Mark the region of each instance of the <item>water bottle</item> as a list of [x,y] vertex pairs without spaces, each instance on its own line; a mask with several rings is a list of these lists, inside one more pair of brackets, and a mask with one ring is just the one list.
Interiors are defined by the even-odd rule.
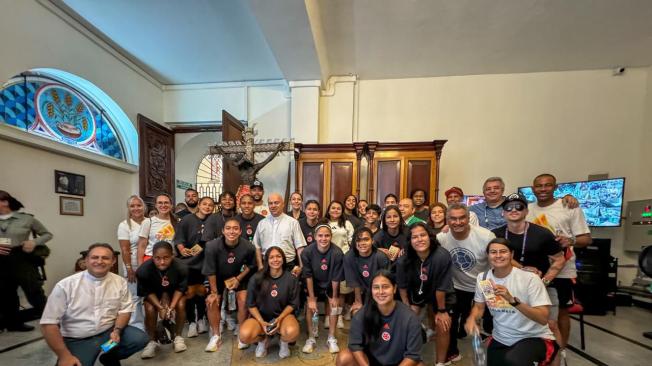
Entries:
[[228,309],[229,311],[233,311],[236,310],[237,306],[236,301],[236,295],[234,290],[229,290],[228,293]]
[[268,326],[266,327],[265,331],[268,335],[275,327],[276,329],[276,323],[277,319],[275,318],[274,318],[268,322]]
[[472,346],[474,354],[474,366],[487,366],[487,360],[486,351],[481,337],[478,330],[476,329],[472,337]]
[[316,311],[313,313],[312,320],[312,332],[313,338],[316,338],[318,336],[319,328],[319,316],[318,311]]

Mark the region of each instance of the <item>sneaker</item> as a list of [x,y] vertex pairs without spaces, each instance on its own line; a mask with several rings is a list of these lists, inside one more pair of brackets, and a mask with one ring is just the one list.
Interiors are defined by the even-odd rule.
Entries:
[[343,316],[341,315],[339,315],[337,321],[337,328],[339,329],[343,329],[344,327]]
[[205,348],[205,352],[217,352],[220,341],[220,337],[217,335],[212,335],[206,347]]
[[188,328],[187,337],[190,338],[197,337],[198,335],[198,327],[196,322],[191,322],[193,323],[190,323]]
[[315,339],[311,337],[307,339],[305,344],[301,351],[304,353],[308,353],[308,354],[313,352],[315,347],[316,343]]
[[250,345],[242,342],[238,339],[238,349],[241,350],[249,348]]
[[201,318],[203,319],[198,320],[197,325],[197,330],[199,334],[203,334],[207,332],[209,327],[208,326],[207,321],[205,318]]
[[325,316],[324,319],[324,329],[329,329],[329,325],[330,325],[329,321],[330,317],[329,316]]
[[462,358],[461,354],[453,354],[455,355],[451,355],[447,356],[446,365],[448,365],[453,362],[458,362],[463,359]]
[[265,343],[267,343],[264,341],[260,341],[262,342],[258,342],[255,352],[255,357],[258,358],[262,358],[266,356],[267,354],[267,347]]
[[288,343],[281,340],[279,342],[280,349],[279,350],[279,358],[282,359],[286,358],[290,356],[289,344]]
[[178,353],[187,350],[187,347],[184,340],[181,336],[176,336],[174,339],[173,344],[174,342],[174,352]]
[[334,337],[329,337],[327,341],[328,348],[330,353],[338,353],[341,351],[340,350],[338,346],[337,339]]
[[156,351],[158,346],[157,342],[153,341],[149,341],[148,343],[143,350],[141,354],[141,359],[148,359],[152,358],[156,355]]
[[227,329],[230,331],[234,331],[236,328],[237,324],[236,320],[232,316],[228,316],[226,319],[226,320]]

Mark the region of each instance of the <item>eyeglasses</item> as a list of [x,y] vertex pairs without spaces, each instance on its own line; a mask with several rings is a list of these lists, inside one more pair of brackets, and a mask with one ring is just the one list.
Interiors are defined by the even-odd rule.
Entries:
[[512,211],[514,210],[519,211],[523,211],[526,207],[523,203],[519,202],[512,202],[514,203],[509,203],[504,206],[503,209],[505,211]]

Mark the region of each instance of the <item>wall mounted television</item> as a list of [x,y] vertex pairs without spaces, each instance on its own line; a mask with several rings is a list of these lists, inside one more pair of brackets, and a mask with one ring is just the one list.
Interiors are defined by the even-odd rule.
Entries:
[[[560,198],[568,194],[572,195],[577,198],[583,211],[589,226],[594,227],[617,227],[621,225],[621,218],[622,214],[625,178],[611,178],[613,179],[559,183],[557,188],[554,193],[556,198]],[[519,187],[518,191],[526,197],[529,202],[535,202],[536,198],[530,186],[525,187]]]
[[470,207],[470,206],[484,202],[484,195],[465,195],[464,198],[463,203]]

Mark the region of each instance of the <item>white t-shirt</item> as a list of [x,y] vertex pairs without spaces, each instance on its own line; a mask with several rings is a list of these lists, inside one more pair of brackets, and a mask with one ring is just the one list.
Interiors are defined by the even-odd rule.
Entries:
[[173,245],[173,242],[175,232],[174,228],[170,221],[160,219],[157,217],[152,217],[152,218],[144,220],[141,225],[139,236],[148,239],[148,244],[145,251],[145,255],[152,256],[153,245],[160,241],[166,241]]
[[119,225],[117,231],[117,236],[118,240],[127,240],[130,242],[131,258],[131,264],[135,270],[137,263],[137,246],[140,236],[141,225],[133,220],[131,219],[127,219],[131,221],[131,227],[130,229],[127,220],[122,221]]
[[[525,338],[541,338],[554,340],[555,338],[548,325],[542,325],[528,318],[498,295],[494,300],[487,301],[479,285],[479,281],[483,278],[483,273],[477,275],[474,301],[478,303],[485,303],[493,317],[493,331],[492,336],[500,343],[510,346]],[[495,284],[505,286],[512,296],[517,298],[522,303],[532,307],[552,305],[545,286],[539,277],[532,273],[513,267],[509,275],[503,278],[496,278],[491,270],[487,275],[486,280],[493,280]]]
[[469,221],[470,225],[475,226],[479,226],[479,221],[478,217],[476,213],[472,211],[469,211]]
[[454,266],[452,267],[454,288],[458,290],[469,292],[475,292],[476,278],[479,273],[489,269],[488,260],[486,252],[487,244],[496,237],[491,231],[479,226],[470,225],[470,231],[468,237],[463,240],[458,240],[454,238],[450,230],[446,233],[441,233],[437,234],[437,239],[442,246],[450,252]]
[[255,206],[254,207],[254,212],[266,217],[270,214],[270,212],[268,206],[265,204],[261,204],[263,205]]
[[337,221],[330,221],[329,224],[332,234],[331,242],[336,245],[341,249],[344,254],[346,254],[350,248],[354,231],[354,227],[349,220],[345,220],[345,224],[344,227],[339,226]]
[[[567,237],[575,237],[579,235],[591,233],[583,213],[580,207],[572,209],[563,206],[562,200],[558,199],[552,204],[545,207],[541,207],[536,203],[529,203],[528,210],[527,220],[550,230],[555,235],[560,234]],[[576,257],[571,246],[571,256],[567,256],[567,260],[564,266],[557,276],[559,278],[577,278],[576,261]]]

